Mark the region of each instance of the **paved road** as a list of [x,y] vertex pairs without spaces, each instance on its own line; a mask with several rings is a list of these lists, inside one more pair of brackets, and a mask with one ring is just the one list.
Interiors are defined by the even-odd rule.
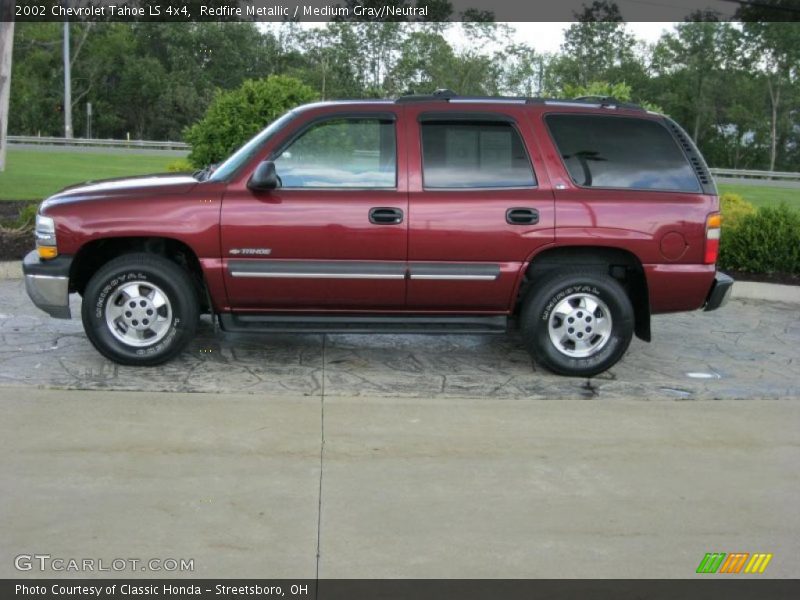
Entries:
[[[210,321],[204,321],[199,338],[176,360],[157,368],[120,367],[102,358],[85,339],[78,317],[70,321],[51,319],[31,305],[21,281],[0,281],[0,385],[32,385],[73,389],[197,392],[231,392],[326,397],[359,395],[426,398],[451,397],[497,399],[613,398],[623,396],[642,399],[767,398],[797,397],[800,386],[800,326],[796,306],[758,301],[735,301],[717,312],[657,316],[653,322],[654,343],[646,344],[635,339],[626,357],[616,368],[590,381],[553,376],[534,365],[515,336],[272,335],[266,336],[215,333]],[[79,299],[74,297],[73,314],[79,315]]]
[[[194,571],[174,575],[205,577],[307,577],[342,578],[422,577],[471,578],[491,577],[691,578],[706,551],[768,552],[775,555],[763,577],[796,577],[800,538],[800,444],[800,403],[788,400],[754,401],[641,402],[637,399],[549,402],[525,399],[379,398],[371,395],[305,399],[290,395],[144,393],[43,390],[27,387],[0,390],[0,577],[76,577],[80,573],[15,572],[12,559],[19,554],[46,553],[55,558],[129,559],[194,558]],[[164,573],[136,571],[106,575],[148,577]]]

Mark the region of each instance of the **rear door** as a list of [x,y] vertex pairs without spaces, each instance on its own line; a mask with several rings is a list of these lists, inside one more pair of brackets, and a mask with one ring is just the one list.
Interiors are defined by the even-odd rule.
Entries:
[[233,310],[398,310],[405,304],[407,235],[407,202],[405,152],[402,132],[398,130],[398,110],[387,105],[356,112],[313,112],[297,123],[266,157],[274,161],[281,183],[280,188],[266,192],[251,192],[244,183],[229,186],[224,198],[222,213],[222,251],[229,302]]
[[540,154],[523,107],[504,104],[456,111],[453,106],[444,112],[425,106],[407,105],[409,153],[409,278],[407,304],[411,310],[478,312],[508,312],[513,306],[514,295],[522,267],[537,248],[552,242],[554,238],[554,201],[544,169],[538,169]]

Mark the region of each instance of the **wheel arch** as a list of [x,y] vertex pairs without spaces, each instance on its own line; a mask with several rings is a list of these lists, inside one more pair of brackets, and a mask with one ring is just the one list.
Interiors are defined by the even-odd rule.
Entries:
[[589,269],[601,270],[620,282],[626,290],[634,309],[635,327],[635,335],[646,342],[651,340],[649,291],[642,263],[635,254],[623,248],[607,246],[590,246],[571,246],[549,247],[534,255],[524,267],[518,295],[515,313],[519,312],[520,304],[529,291],[542,276],[556,270],[567,267],[585,267]]
[[70,270],[70,290],[83,295],[86,285],[96,271],[105,264],[121,255],[137,252],[145,252],[165,257],[185,269],[190,275],[195,285],[202,310],[209,310],[210,305],[207,286],[201,265],[197,255],[189,245],[178,239],[159,236],[127,236],[95,239],[83,245],[74,256]]

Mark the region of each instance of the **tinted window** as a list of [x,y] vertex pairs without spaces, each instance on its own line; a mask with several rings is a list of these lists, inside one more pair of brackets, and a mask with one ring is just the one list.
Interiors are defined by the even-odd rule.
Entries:
[[506,122],[454,121],[436,121],[421,123],[424,184],[426,188],[474,188],[529,187],[535,185],[535,178],[523,143],[514,127]]
[[374,119],[336,119],[314,125],[286,148],[274,162],[283,187],[296,188],[394,188],[396,184],[396,159],[395,126],[393,121]]
[[620,117],[607,117],[587,115],[549,115],[546,120],[561,155],[573,181],[578,185],[589,187],[624,188],[647,190],[686,191],[700,191],[696,175],[670,133],[659,123],[649,120]]

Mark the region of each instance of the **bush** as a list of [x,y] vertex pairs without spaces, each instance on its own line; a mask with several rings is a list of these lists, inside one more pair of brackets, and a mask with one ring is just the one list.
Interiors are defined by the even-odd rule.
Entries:
[[166,168],[167,172],[174,173],[183,173],[196,171],[192,164],[189,160],[184,158],[180,158],[173,161],[167,164]]
[[723,228],[722,233],[719,262],[721,268],[766,274],[775,273],[800,274],[800,213],[783,204],[777,207],[763,207],[753,214],[746,216],[733,228]]
[[721,213],[723,218],[722,223],[723,231],[737,228],[742,221],[747,217],[755,215],[757,211],[753,205],[745,200],[740,195],[732,193],[726,193],[720,196]]
[[218,92],[202,119],[187,130],[184,138],[193,146],[188,160],[198,168],[221,161],[274,120],[295,106],[312,101],[317,97],[315,91],[296,79],[285,76],[272,76],[259,80],[246,80],[238,89]]
[[34,230],[36,215],[38,211],[39,203],[30,203],[24,205],[19,209],[17,218],[12,218],[4,219],[0,224],[0,230],[4,232],[15,233],[28,233]]
[[[563,97],[570,98],[589,96],[612,97],[619,101],[626,102],[632,101],[632,87],[624,82],[613,83],[605,81],[593,81],[586,85],[580,85],[564,84]],[[639,104],[648,110],[664,114],[664,110],[659,106],[653,103],[646,101],[640,101]]]

